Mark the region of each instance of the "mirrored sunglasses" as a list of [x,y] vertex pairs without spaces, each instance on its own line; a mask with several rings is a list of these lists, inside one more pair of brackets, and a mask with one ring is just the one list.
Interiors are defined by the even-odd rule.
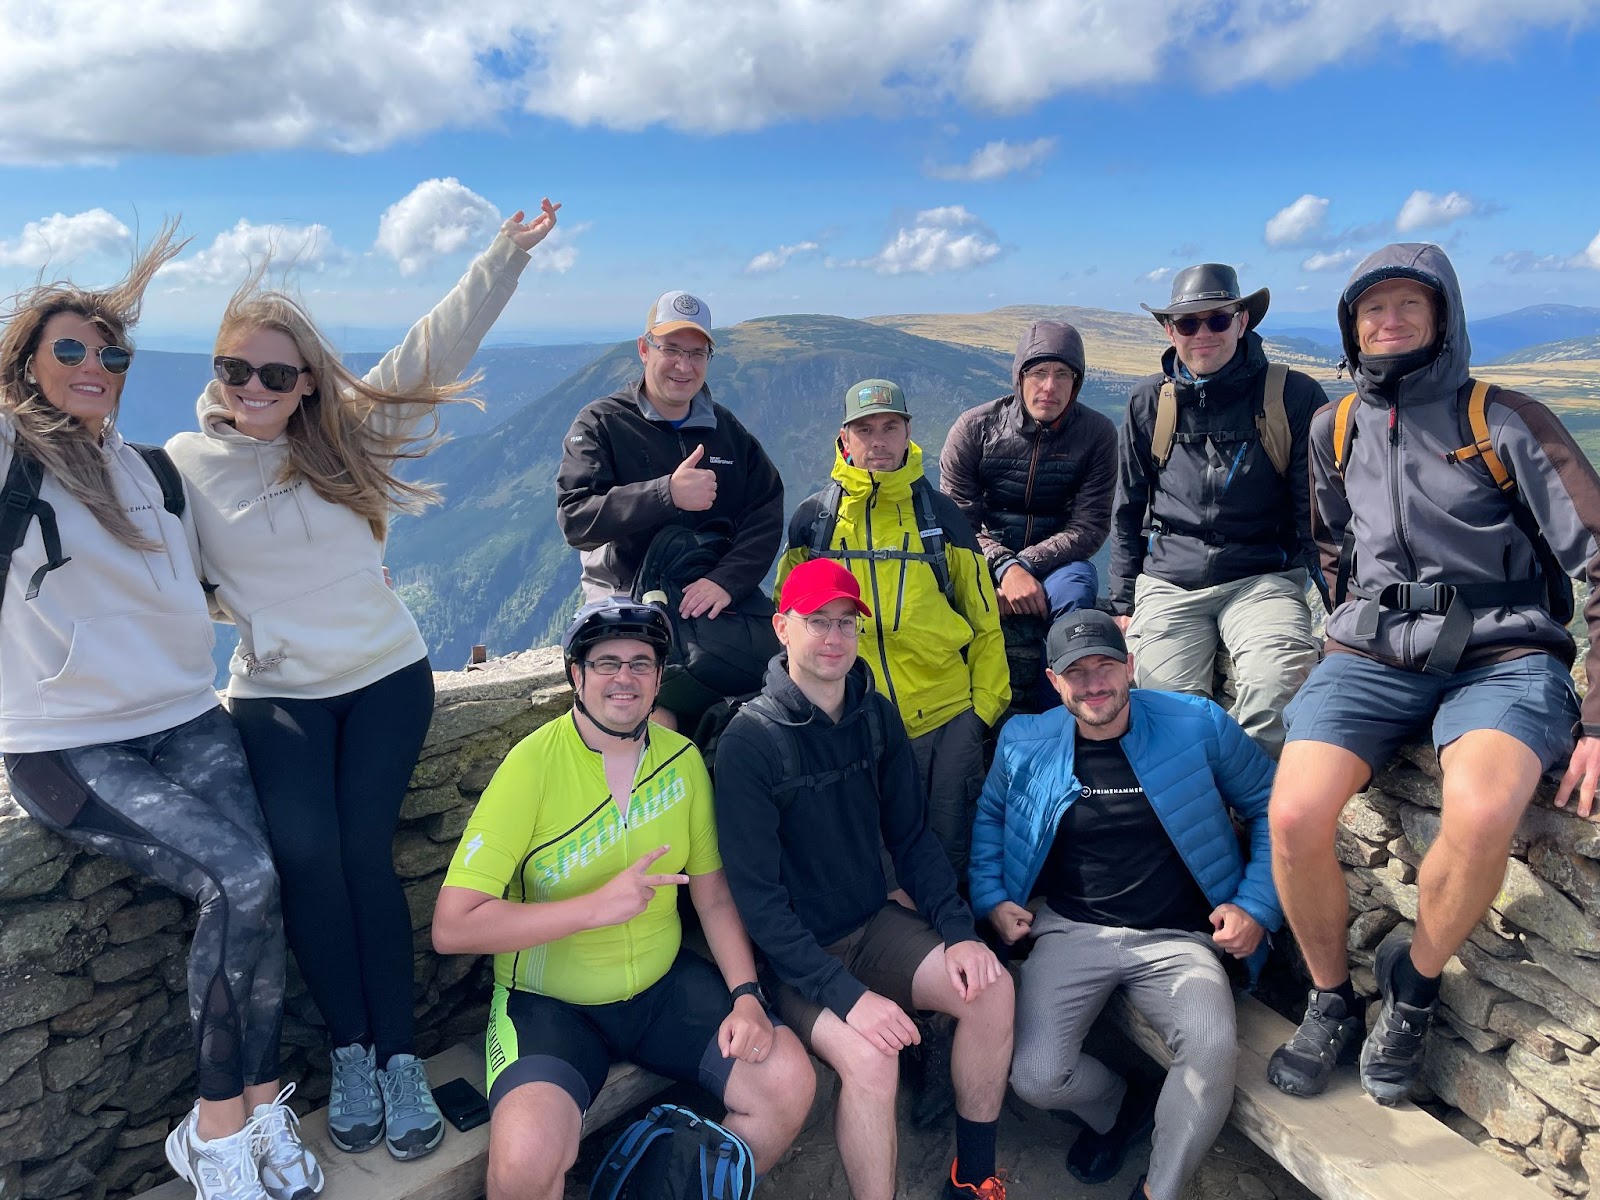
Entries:
[[300,375],[309,371],[308,367],[298,367],[283,363],[266,363],[258,367],[240,358],[229,356],[215,356],[213,364],[216,378],[226,386],[241,387],[247,384],[252,375],[257,375],[264,389],[278,393],[289,393],[296,385]]
[[[51,343],[51,354],[60,365],[71,368],[81,365],[87,358],[89,350],[83,341],[72,338],[60,338]],[[119,375],[126,373],[131,365],[132,351],[128,348],[116,345],[108,345],[99,348],[96,352],[101,367],[109,373]]]

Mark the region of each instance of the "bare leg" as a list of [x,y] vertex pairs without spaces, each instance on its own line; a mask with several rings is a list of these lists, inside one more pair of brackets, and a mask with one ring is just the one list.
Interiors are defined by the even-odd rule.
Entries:
[[988,1122],[998,1119],[1011,1067],[1014,1017],[1014,985],[1008,972],[966,1001],[958,995],[946,972],[943,946],[932,950],[918,967],[913,979],[913,998],[917,1007],[947,1013],[957,1019],[952,1050],[952,1074],[958,1114],[969,1121]]
[[486,1200],[562,1200],[566,1173],[577,1159],[583,1117],[569,1093],[552,1083],[536,1082],[521,1085],[504,1096],[496,1106],[491,1122]]
[[199,1099],[196,1123],[196,1132],[201,1140],[208,1141],[228,1137],[242,1130],[246,1119],[245,1097],[239,1096],[220,1101]]
[[1315,987],[1331,991],[1348,978],[1347,938],[1348,900],[1343,873],[1334,851],[1337,815],[1355,792],[1365,787],[1371,773],[1365,762],[1351,751],[1326,743],[1298,740],[1284,747],[1269,807],[1275,881],[1283,909],[1306,960]]
[[1512,836],[1540,778],[1540,764],[1534,752],[1516,738],[1497,730],[1477,730],[1464,735],[1444,749],[1440,760],[1444,771],[1442,823],[1439,835],[1426,854],[1418,874],[1419,915],[1410,957],[1420,975],[1436,977],[1488,908],[1503,882]]
[[723,1100],[727,1108],[726,1127],[750,1145],[758,1175],[767,1173],[788,1148],[808,1117],[815,1092],[815,1074],[807,1055],[794,1033],[785,1027],[776,1028],[771,1051],[760,1063],[736,1062],[732,1068]]
[[817,1055],[835,1069],[841,1078],[835,1119],[836,1141],[854,1200],[892,1200],[895,1192],[898,1146],[895,1119],[895,1099],[898,1080],[898,1056],[887,1055],[877,1049],[827,1009],[818,1018],[812,1033],[812,1046]]

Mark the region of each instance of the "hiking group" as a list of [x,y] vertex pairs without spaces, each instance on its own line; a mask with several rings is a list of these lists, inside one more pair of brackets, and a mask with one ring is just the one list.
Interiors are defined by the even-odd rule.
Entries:
[[[1442,970],[1499,890],[1514,829],[1543,772],[1565,766],[1556,803],[1590,817],[1600,770],[1600,691],[1573,692],[1572,576],[1589,582],[1588,640],[1600,630],[1600,477],[1547,407],[1472,379],[1461,289],[1438,246],[1396,243],[1358,265],[1336,305],[1353,394],[1332,402],[1309,376],[1270,362],[1259,332],[1268,290],[1243,293],[1232,267],[1191,266],[1153,314],[1172,343],[1116,424],[1079,399],[1090,364],[1075,328],[1041,320],[1020,334],[1011,393],[958,417],[930,480],[903,387],[871,378],[846,390],[829,478],[784,520],[784,483],[760,442],[705,386],[716,338],[704,300],[671,290],[648,310],[635,383],[584,407],[563,440],[555,517],[581,558],[583,602],[560,641],[574,708],[512,747],[473,811],[439,893],[431,934],[438,952],[494,956],[486,1046],[491,1200],[559,1200],[578,1154],[583,1117],[617,1061],[703,1088],[745,1191],[780,1160],[813,1108],[816,1057],[839,1076],[834,1137],[855,1200],[891,1200],[902,1185],[988,1200],[1008,1193],[995,1134],[1005,1091],[1082,1123],[1065,1166],[1088,1185],[1110,1181],[1146,1132],[1153,1149],[1132,1196],[1176,1200],[1228,1117],[1236,1078],[1235,986],[1250,986],[1286,920],[1311,976],[1304,1019],[1267,1068],[1277,1088],[1310,1097],[1358,1047],[1361,1085],[1382,1104],[1401,1102],[1417,1077]],[[167,1159],[201,1200],[304,1200],[325,1186],[278,1075],[286,954],[292,949],[329,1036],[331,1142],[416,1159],[439,1146],[445,1127],[412,1040],[412,923],[390,856],[401,801],[432,714],[432,673],[417,625],[383,577],[388,516],[436,498],[396,469],[432,446],[439,403],[468,400],[476,379],[458,380],[561,207],[546,200],[532,222],[518,212],[439,304],[365,378],[351,375],[299,304],[251,276],[226,306],[197,425],[159,449],[124,443],[114,424],[144,287],[182,245],[166,230],[110,290],[44,283],[15,299],[0,341],[0,605],[0,744],[14,799],[41,824],[197,901],[188,972],[198,1100],[167,1138]],[[1419,870],[1417,920],[1378,948],[1375,1020],[1351,987],[1336,818],[1401,743],[1427,727],[1444,773],[1441,827]],[[1089,1027],[1119,988],[1174,1051],[1160,1088],[1125,1079],[1083,1050]],[[916,1122],[954,1121],[949,1171],[912,1186],[897,1164],[896,1093],[911,1047],[921,1074]],[[213,689],[213,619],[238,627],[224,708]],[[705,952],[686,941],[678,891],[686,890]],[[1110,539],[1108,598],[1092,559]],[[1330,614],[1316,637],[1309,588]]]

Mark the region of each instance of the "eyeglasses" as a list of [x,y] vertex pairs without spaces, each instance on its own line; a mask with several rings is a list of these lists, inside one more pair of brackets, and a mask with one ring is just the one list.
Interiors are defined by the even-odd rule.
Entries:
[[859,615],[831,619],[813,614],[800,618],[810,634],[819,639],[826,638],[830,632],[836,630],[846,639],[857,639],[864,630],[864,622]]
[[[56,361],[64,367],[73,368],[83,364],[90,350],[81,340],[70,338],[60,338],[51,343],[51,352]],[[111,374],[120,375],[126,373],[131,365],[132,351],[126,347],[115,345],[106,345],[94,351],[102,368]]]
[[1172,318],[1169,323],[1181,336],[1189,337],[1195,335],[1203,324],[1212,333],[1222,333],[1231,326],[1238,310],[1232,310],[1227,312],[1214,312],[1203,317],[1197,316],[1188,316]]
[[240,358],[228,356],[215,356],[213,363],[215,377],[227,386],[242,387],[248,383],[252,375],[257,375],[263,387],[272,392],[287,393],[295,387],[301,374],[308,373],[310,369],[283,363],[266,363],[258,367]]
[[604,657],[592,660],[585,659],[583,663],[597,674],[606,677],[615,676],[625,669],[633,676],[642,676],[653,674],[659,666],[655,659],[645,656],[641,656],[628,660],[622,660],[612,657]]
[[1022,373],[1022,378],[1035,381],[1051,381],[1059,385],[1064,384],[1070,385],[1075,380],[1075,375],[1070,369],[1062,368],[1032,367]]
[[685,360],[691,365],[697,367],[704,365],[713,357],[714,349],[708,348],[687,350],[675,347],[666,346],[655,340],[654,336],[648,333],[643,336],[645,341],[670,361]]

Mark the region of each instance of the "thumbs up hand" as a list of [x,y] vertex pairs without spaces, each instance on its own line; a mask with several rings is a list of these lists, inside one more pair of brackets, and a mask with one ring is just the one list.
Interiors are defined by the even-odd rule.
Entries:
[[717,479],[714,470],[698,467],[705,454],[704,444],[697,446],[672,473],[669,485],[672,502],[679,509],[685,511],[702,511],[710,509],[715,502],[717,490]]

